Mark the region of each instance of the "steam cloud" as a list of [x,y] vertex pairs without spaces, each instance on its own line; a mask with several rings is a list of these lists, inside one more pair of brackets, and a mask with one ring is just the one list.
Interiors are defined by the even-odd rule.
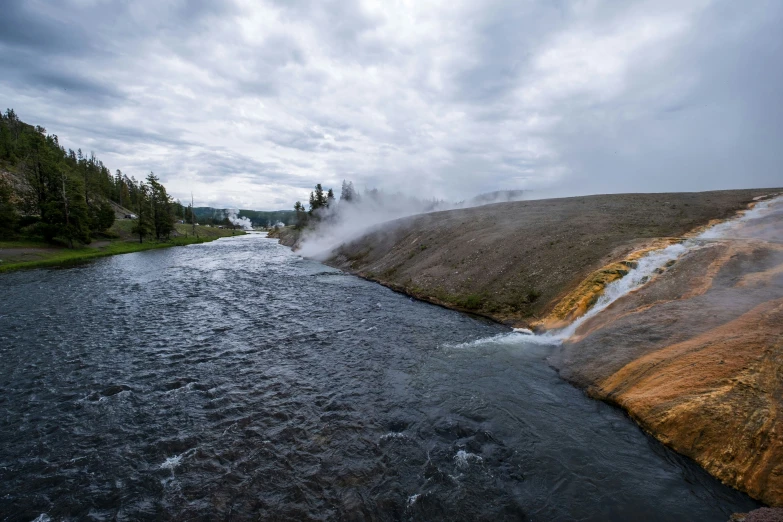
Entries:
[[435,200],[422,200],[398,194],[389,195],[383,192],[375,190],[364,193],[360,198],[348,201],[343,200],[329,208],[318,210],[320,220],[311,228],[305,230],[301,239],[299,253],[305,257],[320,259],[326,259],[334,249],[363,235],[371,229],[383,223],[417,214],[481,206],[490,204],[523,200],[527,195],[527,191],[518,190],[498,191],[480,195],[465,201],[454,203]]
[[239,211],[238,209],[226,209],[226,216],[233,225],[238,226],[245,230],[252,230],[252,224],[251,220],[246,217],[238,217]]

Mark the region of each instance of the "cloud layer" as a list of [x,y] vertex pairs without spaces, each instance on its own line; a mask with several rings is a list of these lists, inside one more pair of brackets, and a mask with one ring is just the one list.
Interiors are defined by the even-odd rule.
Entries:
[[457,200],[499,189],[533,189],[542,195],[570,195],[603,192],[690,190],[783,185],[783,31],[783,3],[776,1],[573,1],[348,1],[294,0],[214,2],[209,1],[5,0],[0,25],[0,100],[28,122],[43,125],[67,146],[93,150],[110,167],[141,177],[153,169],[178,197],[188,198],[192,189],[201,205],[241,208],[289,208],[318,182],[338,188],[342,179],[352,179],[358,187],[377,187],[421,196]]

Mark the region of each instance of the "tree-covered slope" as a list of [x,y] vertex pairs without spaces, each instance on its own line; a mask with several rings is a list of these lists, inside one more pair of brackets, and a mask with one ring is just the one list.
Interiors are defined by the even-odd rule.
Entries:
[[0,116],[0,238],[7,239],[30,238],[56,242],[88,244],[97,235],[111,227],[116,213],[110,202],[131,210],[137,217],[135,232],[141,241],[145,236],[168,237],[177,218],[184,219],[187,212],[178,202],[174,202],[156,176],[151,171],[145,180],[138,180],[117,170],[114,174],[92,152],[88,155],[81,150],[64,149],[56,134],[49,134],[42,126],[34,126],[21,121],[11,108]]
[[240,219],[244,218],[249,219],[254,227],[272,227],[280,223],[286,226],[295,224],[296,219],[296,215],[294,211],[290,210],[264,211],[241,209],[224,209],[212,207],[194,207],[194,213],[198,222],[202,224],[222,224],[226,218],[230,216]]

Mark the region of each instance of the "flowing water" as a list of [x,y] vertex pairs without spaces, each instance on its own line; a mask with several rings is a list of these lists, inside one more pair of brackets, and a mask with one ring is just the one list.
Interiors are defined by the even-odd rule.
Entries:
[[637,260],[636,266],[630,269],[627,275],[608,284],[591,308],[583,315],[564,328],[533,337],[529,329],[514,329],[515,335],[500,335],[507,338],[506,341],[523,336],[528,336],[525,342],[535,342],[541,344],[558,344],[571,337],[584,322],[602,312],[616,301],[644,285],[684,255],[714,240],[762,240],[781,241],[779,224],[783,213],[783,197],[778,197],[758,202],[753,208],[740,214],[735,218],[726,220],[709,227],[695,236],[656,250],[649,252]]
[[564,381],[544,362],[550,347],[529,342],[499,326],[417,301],[297,256],[271,239],[250,235],[199,245],[111,257],[78,268],[21,272],[0,276],[0,520],[217,520],[221,519],[326,520],[727,520],[731,512],[751,510],[757,503],[717,482],[690,461],[671,452],[640,431],[621,411],[590,399]]

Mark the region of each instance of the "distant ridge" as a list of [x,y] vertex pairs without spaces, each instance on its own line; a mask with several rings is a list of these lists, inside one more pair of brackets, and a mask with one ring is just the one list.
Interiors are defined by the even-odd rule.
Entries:
[[[285,225],[292,225],[295,221],[295,212],[291,210],[262,211],[243,209],[239,209],[237,213],[237,218],[246,218],[250,220],[254,227],[260,227],[273,226],[278,223],[282,223]],[[234,209],[207,207],[194,207],[194,214],[199,221],[205,221],[211,219],[216,222],[221,221],[228,216],[228,211]]]

